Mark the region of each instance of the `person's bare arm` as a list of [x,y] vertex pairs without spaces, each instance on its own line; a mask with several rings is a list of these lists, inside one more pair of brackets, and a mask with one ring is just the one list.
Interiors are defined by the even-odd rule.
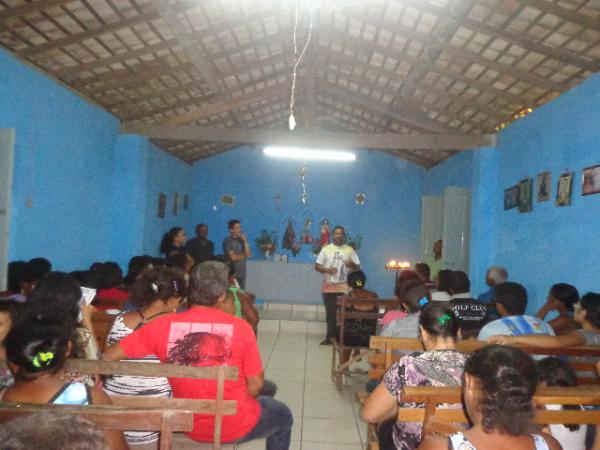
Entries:
[[102,354],[102,360],[111,361],[117,361],[128,358],[127,357],[119,343],[115,343],[106,349]]
[[564,316],[560,316],[548,322],[554,331],[556,335],[562,335],[567,334],[573,330],[574,326],[572,319],[568,317]]
[[346,267],[347,267],[352,270],[357,270],[359,269],[359,265],[358,265],[351,260],[347,260],[345,263]]
[[535,318],[536,317],[541,320],[545,320],[544,319],[548,313],[556,309],[555,306],[551,301],[547,301],[540,309],[536,314]]
[[398,405],[396,398],[392,396],[383,383],[380,383],[374,391],[369,396],[365,401],[361,414],[364,420],[370,423],[379,423],[385,420],[394,418],[396,416]]
[[[129,448],[123,435],[123,432],[119,431],[109,430],[105,430],[105,437],[108,444],[108,448],[112,450],[128,450]],[[101,389],[94,387],[90,389],[90,392],[93,405],[111,405],[112,402],[109,396]]]
[[337,273],[337,268],[333,267],[328,268],[322,265],[317,263],[316,265],[315,263],[315,270],[320,273],[327,274],[333,274]]
[[248,392],[251,397],[257,397],[260,393],[263,387],[264,381],[264,371],[260,375],[251,377],[247,377],[247,382]]
[[248,242],[247,237],[243,234],[239,237],[242,239],[244,248],[244,257],[246,258],[250,258],[252,255],[249,243]]
[[245,254],[241,253],[236,253],[232,251],[228,251],[227,253],[228,259],[232,262],[236,262],[244,260],[246,258]]
[[585,343],[585,338],[580,332],[575,331],[569,334],[560,336],[540,335],[507,336],[491,336],[487,341],[491,343],[506,345],[525,345],[546,348],[566,347],[584,345]]

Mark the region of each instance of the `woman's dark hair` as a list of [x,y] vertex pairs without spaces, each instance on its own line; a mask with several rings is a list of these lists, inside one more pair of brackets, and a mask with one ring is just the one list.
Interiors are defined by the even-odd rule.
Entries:
[[[539,383],[545,382],[546,386],[553,387],[573,387],[577,385],[577,377],[575,372],[567,361],[554,357],[547,357],[537,362],[537,366],[539,377]],[[579,425],[575,424],[564,424],[570,431],[575,431],[579,429]],[[562,409],[569,410],[580,410],[580,407],[575,405],[564,405]]]
[[42,278],[51,272],[52,268],[52,264],[48,259],[41,257],[33,258],[28,262],[29,267],[33,270],[37,277],[38,280]]
[[26,378],[34,378],[36,373],[55,372],[61,368],[68,355],[69,343],[74,333],[74,323],[66,317],[57,315],[61,312],[57,310],[51,315],[44,316],[31,311],[24,311],[13,324],[4,342],[7,360],[22,369],[24,373],[20,372],[16,375]]
[[166,254],[170,249],[173,244],[173,241],[176,235],[180,233],[184,229],[181,227],[172,227],[168,232],[164,234],[160,244],[160,253],[167,255]]
[[144,270],[150,268],[152,265],[153,257],[146,255],[140,256],[135,256],[130,259],[128,265],[128,272],[124,279],[125,285],[130,287],[134,282],[139,273]]
[[101,264],[96,273],[97,280],[97,284],[98,289],[108,289],[118,287],[123,284],[123,273],[120,267],[116,262],[109,261]]
[[467,274],[462,271],[451,271],[449,278],[450,278],[450,287],[452,294],[468,293],[470,290],[470,281]]
[[130,291],[131,295],[131,299],[135,305],[141,308],[146,306],[157,300],[165,301],[173,297],[185,297],[187,290],[187,281],[184,273],[178,269],[174,268],[161,268],[149,269],[139,274],[134,283]]
[[15,293],[21,293],[21,284],[23,272],[24,272],[27,265],[27,263],[23,261],[13,261],[8,264],[7,273],[7,287],[10,292]]
[[423,328],[427,332],[434,337],[457,339],[458,333],[460,327],[457,319],[448,302],[428,302],[422,309],[419,319],[419,323]]
[[167,267],[171,267],[179,269],[183,271],[187,269],[188,262],[190,257],[185,251],[181,253],[175,253],[170,256],[166,259],[166,263]]
[[81,270],[77,271],[73,271],[68,274],[77,281],[80,286],[94,289],[98,289],[98,285],[96,277],[88,270]]
[[437,275],[438,279],[438,290],[443,291],[449,293],[452,283],[452,270],[444,269],[439,271]]
[[351,288],[356,289],[364,289],[366,282],[366,276],[363,271],[357,270],[350,273],[347,278],[347,281]]
[[586,312],[585,319],[597,328],[600,328],[600,294],[591,292],[587,292],[584,296],[581,297],[580,302],[581,306]]
[[474,352],[466,361],[464,372],[476,378],[481,388],[481,402],[479,406],[482,414],[482,425],[485,432],[495,431],[515,436],[531,432],[531,425],[534,414],[532,399],[537,387],[538,375],[535,363],[531,357],[521,350],[513,347],[497,345],[488,345]]
[[421,282],[420,278],[416,272],[409,270],[403,270],[398,273],[398,275],[396,279],[394,292],[396,297],[400,298],[402,292],[405,287],[413,282]]
[[44,317],[48,316],[52,317],[58,312],[72,320],[74,325],[77,321],[80,310],[80,301],[82,297],[82,292],[80,286],[74,278],[67,274],[62,272],[52,272],[39,282],[26,302],[26,309],[31,311]]
[[560,302],[565,306],[568,311],[573,311],[573,305],[579,301],[579,293],[577,289],[573,286],[569,284],[563,283],[554,284],[550,289],[549,295],[554,298]]
[[0,313],[5,313],[10,316],[11,322],[15,322],[19,313],[24,307],[23,303],[11,300],[2,300],[0,303]]
[[408,307],[408,313],[414,313],[419,312],[425,305],[431,301],[430,291],[422,282],[412,280],[404,283],[401,291],[397,294],[397,298]]

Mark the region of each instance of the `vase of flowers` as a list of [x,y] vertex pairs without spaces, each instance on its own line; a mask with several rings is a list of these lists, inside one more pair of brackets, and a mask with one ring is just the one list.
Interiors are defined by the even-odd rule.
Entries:
[[272,252],[274,252],[277,247],[276,241],[277,239],[276,232],[267,230],[262,230],[260,235],[255,241],[257,247],[265,257],[265,258],[269,258]]

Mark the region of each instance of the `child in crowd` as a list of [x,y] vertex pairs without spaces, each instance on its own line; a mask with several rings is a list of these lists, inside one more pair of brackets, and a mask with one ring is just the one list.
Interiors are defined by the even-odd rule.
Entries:
[[381,320],[382,327],[380,335],[388,337],[414,338],[418,337],[419,325],[419,315],[421,310],[426,304],[430,302],[430,293],[426,286],[419,281],[412,281],[404,284],[400,291],[396,290],[396,296],[401,302],[401,310],[389,311]]
[[[78,382],[65,382],[62,376],[63,366],[73,347],[72,337],[74,333],[74,323],[70,318],[62,316],[34,314],[24,311],[18,318],[6,338],[5,342],[8,365],[15,379],[14,384],[0,392],[0,400],[4,402],[43,404],[97,405],[111,404],[110,398],[101,389],[90,387]],[[119,450],[128,448],[121,432],[107,431],[105,435],[110,448]]]
[[[540,387],[572,387],[576,386],[577,382],[576,374],[566,361],[553,357],[548,357],[541,360],[537,363]],[[549,426],[544,430],[557,439],[564,449],[573,450],[586,450],[585,440],[586,442],[587,425],[567,425],[555,424]],[[545,405],[548,410],[560,410],[564,406],[558,405]],[[581,410],[582,406],[576,406],[566,405],[563,409],[570,409]]]
[[[185,274],[178,269],[170,268],[158,268],[145,271],[138,276],[131,289],[131,297],[138,309],[134,311],[126,312],[118,315],[108,335],[107,346],[113,345],[143,326],[152,321],[174,312],[186,295],[187,285]],[[167,378],[131,376],[119,376],[108,377],[105,382],[104,390],[111,395],[162,397],[167,398],[171,396],[171,389]],[[126,431],[125,435],[127,442],[132,446],[149,445],[158,441],[158,433],[139,431]],[[158,358],[152,354],[132,361],[160,363]]]

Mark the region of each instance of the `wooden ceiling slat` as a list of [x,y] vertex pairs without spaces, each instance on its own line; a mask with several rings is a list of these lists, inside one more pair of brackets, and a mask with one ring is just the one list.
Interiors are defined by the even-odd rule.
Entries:
[[45,10],[73,2],[76,0],[39,0],[37,1],[33,1],[16,6],[0,10],[0,22],[6,21],[8,19],[13,19]]
[[543,12],[552,14],[580,25],[591,29],[600,30],[600,14],[595,18],[582,14],[575,10],[571,10],[561,6],[553,1],[543,0],[520,0],[523,4],[537,9]]

